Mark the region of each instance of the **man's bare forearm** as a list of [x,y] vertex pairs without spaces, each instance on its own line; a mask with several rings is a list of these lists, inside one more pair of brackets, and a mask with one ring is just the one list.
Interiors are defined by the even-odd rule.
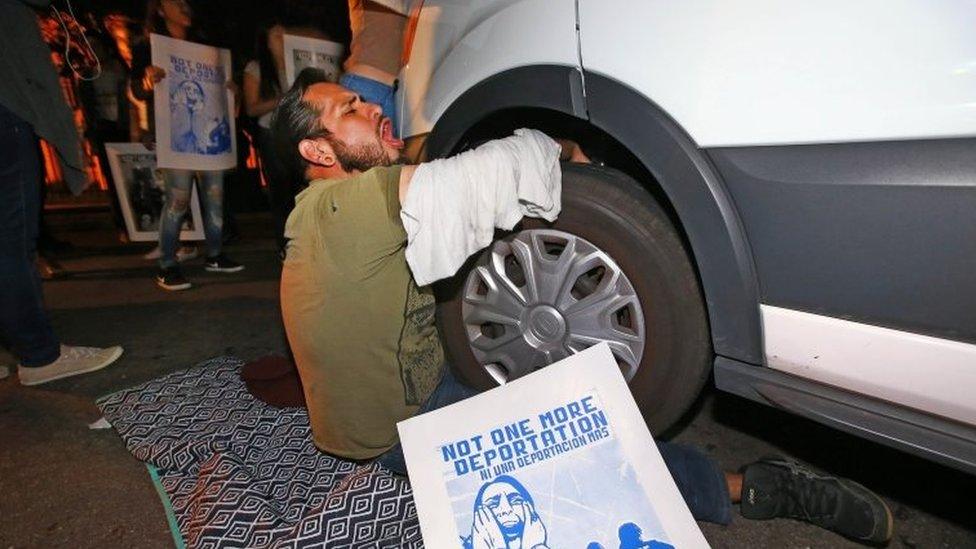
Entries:
[[590,163],[590,160],[579,145],[579,144],[572,140],[561,138],[555,138],[554,140],[560,145],[561,149],[560,160],[581,163]]

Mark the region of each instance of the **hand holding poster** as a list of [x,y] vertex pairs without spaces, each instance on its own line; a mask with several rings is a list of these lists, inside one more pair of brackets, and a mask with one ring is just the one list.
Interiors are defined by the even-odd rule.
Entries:
[[403,421],[398,424],[425,545],[432,548],[528,548],[707,547],[705,540],[677,490],[608,347],[604,343],[471,399]]
[[285,73],[288,87],[290,87],[299,73],[306,67],[313,67],[320,68],[325,74],[328,81],[337,82],[340,74],[340,61],[344,49],[341,44],[321,39],[285,34],[283,38],[285,65]]
[[227,85],[231,69],[231,58],[229,50],[216,48],[154,34],[150,34],[152,64],[165,70],[165,77],[156,85],[154,101],[158,167],[198,170],[220,170],[235,167],[237,159],[235,125],[233,113],[233,94]]

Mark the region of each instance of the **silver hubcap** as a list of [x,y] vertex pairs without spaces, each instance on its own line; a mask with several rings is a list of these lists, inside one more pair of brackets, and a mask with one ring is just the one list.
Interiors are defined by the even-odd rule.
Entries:
[[465,281],[462,314],[471,349],[475,357],[499,384],[522,376],[600,342],[608,342],[626,379],[630,381],[638,370],[645,342],[644,318],[638,297],[628,278],[610,256],[585,239],[558,230],[534,229],[519,232],[496,242],[483,255]]

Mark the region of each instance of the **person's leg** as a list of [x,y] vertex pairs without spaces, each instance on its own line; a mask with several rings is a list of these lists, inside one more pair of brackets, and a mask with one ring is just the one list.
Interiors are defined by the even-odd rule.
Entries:
[[120,239],[124,242],[128,242],[128,235],[114,177],[109,168],[110,164],[105,144],[126,141],[126,137],[122,133],[115,122],[99,119],[96,123],[95,145],[101,167],[108,184],[108,193],[113,222],[119,234]]
[[790,459],[782,458],[766,458],[743,467],[741,478],[741,514],[745,519],[764,520],[774,518],[788,518],[805,521],[854,539],[875,543],[885,542],[891,537],[893,530],[893,518],[890,510],[881,498],[863,486],[853,481],[823,473]]
[[223,186],[224,171],[206,171],[198,173],[201,194],[203,198],[204,211],[203,213],[207,252],[205,263],[205,269],[209,272],[231,273],[243,270],[243,265],[231,260],[222,252],[223,210],[224,191]]
[[[229,174],[233,182],[235,177],[242,177],[241,171],[231,175],[224,171],[222,187],[224,191],[223,195],[222,206],[223,221],[222,226],[222,244],[228,244],[237,241],[240,237],[240,231],[236,216],[235,202],[228,194],[227,178]],[[240,165],[244,165],[244,161],[241,161]],[[238,188],[241,183],[238,182]]]
[[192,179],[192,172],[188,170],[163,169],[166,191],[159,226],[159,243],[161,254],[159,264],[162,269],[175,268],[178,264],[176,253],[183,222],[190,203]]
[[[428,398],[418,411],[418,415],[456,403],[476,395],[481,391],[463,384],[454,376],[451,365],[445,362],[443,369],[441,380]],[[401,444],[397,444],[376,459],[376,462],[395,473],[401,475],[407,475],[406,465]]]
[[728,524],[731,520],[731,498],[726,476],[713,460],[697,449],[686,445],[661,441],[657,441],[657,447],[682,496],[696,520],[721,524]]
[[[658,448],[682,495],[697,520],[727,524],[731,519],[731,507],[730,498],[724,475],[713,461],[696,449],[687,446],[662,442],[658,442]],[[456,379],[449,364],[445,364],[441,380],[426,402],[418,410],[417,415],[448,406],[477,394],[479,391],[465,385]],[[399,443],[378,458],[377,462],[395,473],[402,475],[407,474],[402,447]]]
[[261,160],[261,169],[268,186],[269,204],[273,220],[275,237],[280,252],[284,251],[286,242],[284,236],[284,230],[287,219],[295,205],[294,198],[296,194],[290,181],[283,175],[275,158],[273,144],[270,130],[259,127],[257,134],[258,148]]
[[224,171],[199,171],[197,175],[203,206],[203,222],[206,241],[207,257],[211,258],[219,256],[222,250],[223,213],[224,192],[223,181]]
[[346,73],[340,79],[340,84],[358,94],[363,101],[380,105],[383,111],[383,115],[389,117],[393,124],[394,135],[399,137],[399,122],[395,106],[395,90],[392,86],[355,74]]
[[34,133],[31,126],[0,105],[0,332],[23,367],[40,367],[54,362],[60,356],[60,346],[43,307],[43,297],[39,276],[34,265],[39,223],[40,191],[40,171]]

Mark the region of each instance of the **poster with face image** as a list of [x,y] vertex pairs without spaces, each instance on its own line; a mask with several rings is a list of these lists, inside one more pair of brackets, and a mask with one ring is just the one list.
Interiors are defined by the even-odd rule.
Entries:
[[[159,226],[163,211],[165,195],[165,184],[163,172],[157,167],[156,153],[140,143],[105,143],[106,152],[129,239],[134,242],[149,241],[159,241]],[[204,236],[200,203],[195,185],[192,191],[189,213],[184,219],[180,235],[180,241],[203,240]]]
[[495,549],[577,548],[581,549],[694,548],[708,546],[678,491],[643,420],[609,347],[604,342],[557,363],[467,400],[403,421],[398,426],[425,545],[432,548]]
[[344,48],[341,44],[321,39],[285,34],[283,38],[285,66],[285,73],[288,86],[290,87],[299,73],[306,67],[313,67],[321,69],[325,74],[327,80],[334,82],[338,81],[341,69],[341,60]]
[[231,71],[231,56],[229,51],[151,33],[150,38],[152,64],[163,69],[166,76],[155,87],[154,101],[157,157],[159,167],[198,170],[219,170],[233,168],[237,162],[233,93],[227,86]]

